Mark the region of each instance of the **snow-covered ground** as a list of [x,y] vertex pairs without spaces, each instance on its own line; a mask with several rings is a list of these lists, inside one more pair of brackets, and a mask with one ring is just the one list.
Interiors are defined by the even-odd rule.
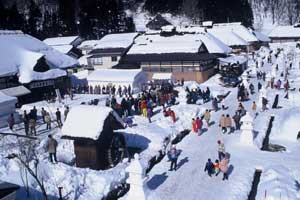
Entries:
[[[299,189],[300,175],[300,163],[298,154],[300,147],[296,137],[300,128],[298,124],[300,117],[299,90],[300,86],[299,75],[300,52],[292,45],[281,46],[286,50],[276,58],[274,54],[278,46],[272,45],[274,51],[272,57],[272,63],[267,63],[268,49],[257,52],[259,63],[263,60],[265,64],[256,69],[254,61],[250,61],[248,70],[251,77],[247,80],[255,85],[255,94],[250,95],[250,100],[242,103],[247,110],[251,111],[252,102],[257,101],[259,115],[254,118],[254,127],[255,135],[253,148],[240,144],[240,137],[241,131],[236,131],[230,134],[222,134],[219,126],[219,121],[221,114],[233,115],[238,106],[236,88],[221,87],[218,74],[203,84],[199,85],[193,82],[186,82],[184,87],[176,87],[179,92],[178,104],[172,107],[178,120],[174,123],[170,119],[163,116],[161,107],[155,108],[151,124],[146,118],[139,116],[134,116],[133,121],[135,125],[119,131],[124,134],[129,147],[134,147],[143,149],[140,155],[141,162],[146,166],[151,158],[157,154],[159,150],[163,149],[163,142],[165,138],[184,130],[191,129],[191,118],[202,115],[206,109],[211,109],[211,102],[199,105],[187,105],[185,87],[192,89],[198,87],[202,89],[210,88],[213,96],[229,93],[223,103],[228,106],[227,110],[212,111],[212,124],[209,128],[204,122],[204,133],[200,136],[190,132],[176,147],[181,151],[178,161],[178,169],[174,171],[168,171],[170,163],[167,156],[148,173],[145,183],[147,197],[152,200],[181,199],[194,200],[192,199],[246,200],[251,190],[255,169],[261,169],[262,173],[258,187],[256,199],[264,199],[265,195],[268,200],[282,199],[295,200],[300,199]],[[87,199],[92,200],[101,199],[117,184],[126,179],[125,169],[128,163],[124,162],[109,170],[99,171],[74,167],[74,151],[72,142],[60,139],[61,134],[59,129],[55,128],[50,131],[45,131],[45,126],[39,122],[38,127],[37,157],[39,158],[39,175],[43,178],[47,193],[55,199],[58,195],[58,187],[62,186],[64,195],[71,199]],[[257,89],[258,81],[256,77],[256,71],[265,71],[267,75],[274,76],[276,82],[279,78],[283,81],[281,73],[290,61],[286,62],[290,57],[294,67],[289,72],[288,78],[291,86],[296,91],[289,91],[289,99],[283,98],[286,94],[283,89],[279,90],[266,88],[267,97],[269,101],[268,110],[264,112],[260,112],[259,95]],[[0,155],[0,180],[7,181],[23,185],[20,175],[20,165],[14,160],[9,160],[5,157],[12,152],[18,153],[22,147],[21,139],[16,140],[14,136],[0,137],[1,150]],[[209,177],[204,171],[204,167],[208,158],[217,159],[217,140],[222,140],[230,157],[228,181],[222,181],[222,174],[216,177]],[[103,102],[107,96],[76,95],[74,101],[67,100],[62,104],[40,102],[22,107],[28,111],[34,104],[38,108],[43,107],[54,112],[57,107],[62,108],[64,104],[72,107],[96,98]],[[58,140],[58,157],[59,163],[54,165],[49,163],[45,145],[49,132]],[[286,152],[275,152],[261,151],[262,144],[265,137],[271,115],[275,117],[270,135],[270,143],[281,145],[286,148]],[[274,99],[278,93],[280,109],[271,109]],[[30,178],[30,187],[34,190],[40,191],[35,182]],[[24,134],[22,126],[17,126],[17,133]],[[277,63],[279,67],[278,72],[274,71],[274,67]],[[29,199],[38,199],[41,197],[32,195]],[[265,81],[260,80],[263,86],[267,85]],[[8,128],[4,128],[2,132],[9,132]],[[19,196],[19,200],[27,198]]]

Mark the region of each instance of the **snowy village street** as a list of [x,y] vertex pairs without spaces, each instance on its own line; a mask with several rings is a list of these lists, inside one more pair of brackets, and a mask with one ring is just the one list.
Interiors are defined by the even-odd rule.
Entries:
[[[290,94],[290,100],[284,99],[285,94],[283,90],[275,92],[280,95],[279,105],[283,107],[282,109],[270,109],[264,112],[258,112],[258,116],[254,119],[254,129],[259,133],[254,142],[258,147],[248,147],[241,144],[239,140],[241,131],[235,131],[230,134],[222,134],[219,122],[221,114],[228,114],[233,115],[238,106],[237,95],[237,90],[220,86],[216,76],[205,83],[199,86],[204,89],[209,86],[214,94],[222,94],[230,92],[223,103],[229,109],[223,110],[221,109],[216,112],[212,112],[211,126],[209,128],[205,122],[203,135],[199,136],[192,132],[181,141],[177,146],[180,151],[178,162],[178,169],[175,171],[169,171],[170,163],[167,156],[148,173],[145,183],[145,190],[149,199],[161,199],[165,200],[170,199],[202,199],[202,197],[209,199],[231,199],[236,200],[243,199],[247,199],[252,186],[252,180],[256,169],[265,170],[263,169],[274,170],[274,173],[281,177],[286,175],[281,174],[283,169],[289,170],[284,172],[290,176],[294,175],[295,181],[299,179],[300,174],[298,156],[299,146],[289,142],[284,142],[288,152],[281,152],[275,153],[263,151],[259,149],[271,116],[278,117],[292,106],[293,106],[298,95],[292,92]],[[191,130],[191,118],[199,116],[207,109],[211,109],[211,102],[201,105],[190,105],[186,104],[184,87],[179,89],[179,105],[171,106],[179,118],[174,125],[167,119],[163,119],[162,112],[154,115],[152,119],[153,122],[149,127],[148,120],[137,116],[135,120],[138,125],[135,127],[129,128],[121,132],[143,135],[147,137],[154,137],[150,135],[166,134],[170,133],[170,130],[177,132],[187,128]],[[226,150],[230,155],[229,171],[229,180],[222,181],[222,175],[210,177],[204,171],[205,163],[209,157],[213,160],[217,159],[217,140],[224,142]],[[285,192],[292,199],[298,199],[297,188],[293,189],[288,185],[284,185],[283,180],[276,178],[279,182],[272,186],[274,184],[258,186],[258,195],[263,196],[268,189],[274,187],[281,186],[280,194]],[[67,164],[70,162],[72,148],[67,150],[66,147],[70,145],[67,141],[59,140],[59,146],[58,160]],[[143,163],[147,163],[148,157],[161,147],[156,145],[162,140],[158,140],[150,145],[147,151],[142,152],[141,158],[144,159]],[[14,177],[14,170],[8,162],[5,169],[6,173],[1,173],[1,179],[9,181],[14,181],[9,177]],[[43,155],[43,159],[48,169],[53,171],[60,170],[64,171],[68,169],[67,165],[62,163],[52,166],[47,164],[47,156]],[[255,94],[250,96],[250,100],[243,103],[246,110],[251,110],[252,101],[258,101],[259,94],[255,88]],[[39,133],[39,137],[42,141],[49,133],[44,131],[44,124],[37,129]],[[299,70],[295,68],[290,71],[291,83],[293,77],[300,72]],[[59,137],[60,131],[57,128],[50,131],[56,138]],[[275,95],[269,88],[270,92],[268,96],[271,105]],[[257,78],[252,77],[248,84],[253,83],[257,89]],[[66,176],[56,177],[55,179],[56,184],[61,184],[62,178]],[[188,83],[187,81],[186,86],[191,88],[195,87],[195,82]],[[279,133],[273,127],[270,138]],[[253,66],[249,69],[250,74],[254,74],[255,66]],[[273,64],[266,64],[264,68],[270,70]],[[8,140],[2,140],[2,145],[8,144]],[[81,174],[80,170],[72,174],[77,176]],[[295,80],[295,84],[290,87],[300,87]],[[276,63],[280,63],[282,58],[281,55]],[[275,128],[277,123],[282,123],[275,119]],[[276,139],[279,144],[284,141]],[[22,134],[22,128],[17,133]],[[132,145],[129,140],[128,138],[128,145]],[[66,155],[66,149],[69,153],[69,156]],[[64,151],[65,156],[59,152]],[[142,147],[142,143],[136,145]],[[85,198],[84,194],[80,199]],[[291,192],[286,192],[287,188]],[[10,151],[7,148],[5,152]],[[78,177],[73,180],[79,180]],[[121,169],[122,165],[118,167]]]
[[300,0],[236,0],[232,1],[216,0],[130,0],[126,1],[112,0],[0,0],[0,200],[300,200]]

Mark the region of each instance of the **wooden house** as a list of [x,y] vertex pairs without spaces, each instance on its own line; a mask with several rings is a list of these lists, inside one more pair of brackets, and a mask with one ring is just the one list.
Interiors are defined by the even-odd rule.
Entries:
[[106,169],[116,164],[121,160],[123,152],[119,152],[120,149],[125,149],[125,140],[113,131],[115,130],[124,128],[123,123],[119,116],[110,107],[90,106],[80,105],[82,106],[72,107],[62,128],[62,138],[67,139],[74,140],[74,146],[76,158],[76,166],[82,168],[89,168],[97,170]]
[[94,46],[92,50],[90,50],[86,57],[87,61],[87,64],[88,68],[99,69],[109,69],[118,64],[120,59],[128,50],[133,43],[135,38],[138,36],[138,33],[121,33],[117,34],[109,34],[103,37],[102,39],[98,41],[97,45]]
[[[172,35],[165,36],[164,32],[157,34],[145,34],[137,37],[134,43],[125,56],[122,57],[119,66],[125,65],[140,66],[143,71],[147,73],[149,82],[152,79],[154,73],[172,73],[172,76],[177,80],[185,79],[184,80],[196,81],[200,83],[204,82],[215,73],[215,68],[217,65],[217,54],[227,54],[232,50],[223,43],[212,36],[209,33],[196,31],[191,33],[181,32],[172,32]],[[180,31],[186,31],[185,29]]]

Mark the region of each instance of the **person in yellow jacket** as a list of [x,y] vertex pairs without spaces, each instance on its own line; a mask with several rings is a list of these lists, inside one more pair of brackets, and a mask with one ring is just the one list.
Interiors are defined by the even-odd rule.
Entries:
[[210,126],[210,121],[211,115],[208,109],[207,108],[204,114],[204,118],[206,122],[208,127]]

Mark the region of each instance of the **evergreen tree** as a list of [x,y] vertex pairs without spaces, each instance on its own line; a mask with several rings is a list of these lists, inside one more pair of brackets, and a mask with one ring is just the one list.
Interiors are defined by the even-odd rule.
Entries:
[[24,19],[25,17],[21,14],[19,12],[16,3],[14,3],[12,7],[10,9],[6,11],[7,15],[7,19],[6,24],[7,29],[14,30],[23,30],[24,28],[24,24],[25,20]]
[[7,18],[8,14],[7,16],[7,11],[4,6],[1,0],[0,1],[0,29],[7,29]]
[[33,0],[30,0],[28,15],[28,18],[25,30],[25,32],[31,35],[39,38],[41,36],[42,24],[42,14],[39,8]]
[[60,28],[59,33],[63,35],[72,35],[77,34],[77,30],[75,20],[75,4],[73,0],[60,0],[59,3],[59,26]]

